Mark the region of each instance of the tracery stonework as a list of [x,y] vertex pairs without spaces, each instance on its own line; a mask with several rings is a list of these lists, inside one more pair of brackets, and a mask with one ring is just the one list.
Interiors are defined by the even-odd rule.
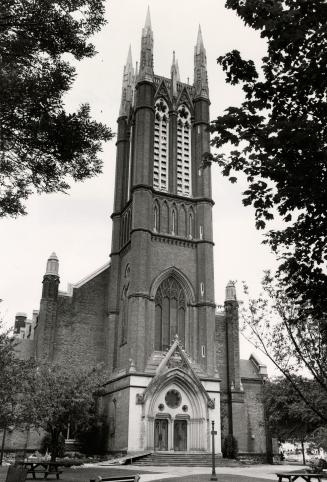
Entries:
[[164,350],[168,348],[172,339],[177,333],[183,345],[185,340],[185,325],[186,303],[184,290],[178,281],[173,277],[169,277],[162,282],[158,288],[155,298],[155,350]]

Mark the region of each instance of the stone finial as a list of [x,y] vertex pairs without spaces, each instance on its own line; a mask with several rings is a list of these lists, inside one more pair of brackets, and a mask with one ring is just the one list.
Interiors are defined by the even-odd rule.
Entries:
[[53,252],[48,259],[47,262],[46,270],[45,275],[51,275],[58,276],[59,272],[59,261],[57,256],[55,252]]
[[206,52],[203,41],[201,27],[199,26],[197,41],[196,45],[194,49],[194,84],[196,96],[199,97],[209,98],[209,93],[207,73],[207,69]]
[[122,94],[120,110],[119,115],[122,116],[124,115],[128,116],[131,107],[133,102],[134,82],[135,79],[132,58],[131,45],[129,49],[125,66],[124,67],[122,89]]
[[153,81],[153,34],[151,25],[150,12],[149,7],[148,7],[145,24],[144,28],[142,30],[141,51],[139,76],[138,80],[144,80]]
[[236,291],[235,282],[233,281],[229,281],[226,287],[226,290],[225,301],[237,301]]

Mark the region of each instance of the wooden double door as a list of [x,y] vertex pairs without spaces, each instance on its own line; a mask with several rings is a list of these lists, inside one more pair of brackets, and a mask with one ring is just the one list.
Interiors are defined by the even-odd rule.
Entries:
[[[169,425],[167,419],[156,419],[154,426],[154,447],[156,451],[168,451],[169,449],[168,444],[169,436]],[[175,420],[173,426],[173,447],[174,451],[187,451],[187,420]]]

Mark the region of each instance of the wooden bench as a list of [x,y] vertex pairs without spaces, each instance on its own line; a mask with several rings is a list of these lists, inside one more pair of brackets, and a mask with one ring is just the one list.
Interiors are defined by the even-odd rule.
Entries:
[[316,480],[319,482],[321,482],[322,474],[304,473],[277,473],[278,481],[279,482],[283,482],[284,479],[289,481],[287,482],[293,482],[299,478],[301,478],[307,482],[311,482],[311,480]]
[[138,482],[140,479],[140,475],[136,474],[137,475],[125,476],[103,477],[99,476],[98,475],[97,479],[91,479],[90,482],[94,482],[101,481],[105,482],[110,481],[123,482]]

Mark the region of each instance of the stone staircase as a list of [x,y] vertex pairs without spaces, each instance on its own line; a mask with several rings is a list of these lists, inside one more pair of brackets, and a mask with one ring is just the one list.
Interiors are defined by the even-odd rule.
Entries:
[[[181,453],[175,452],[171,453],[163,452],[155,452],[133,460],[133,465],[142,466],[192,466],[211,467],[212,461],[212,454],[202,452],[192,453]],[[216,466],[239,466],[239,462],[229,459],[224,459],[220,456],[216,456],[215,459]]]

